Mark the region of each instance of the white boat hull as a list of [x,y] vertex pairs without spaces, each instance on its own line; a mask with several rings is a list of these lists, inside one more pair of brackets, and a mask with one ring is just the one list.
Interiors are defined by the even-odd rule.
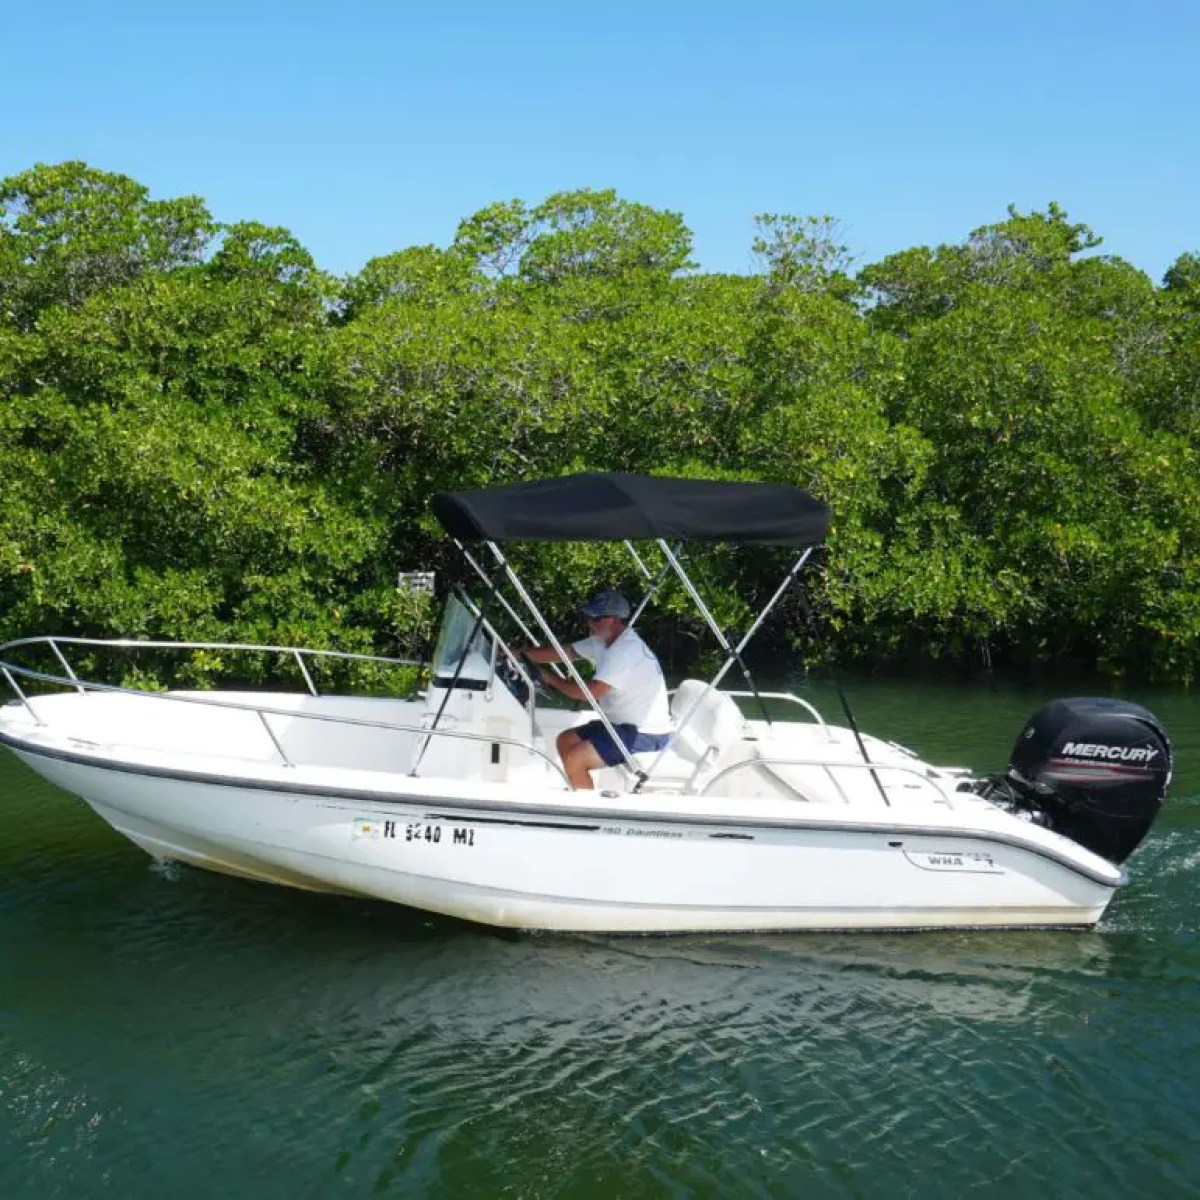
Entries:
[[299,769],[241,767],[241,777],[168,768],[128,754],[123,761],[27,743],[12,748],[43,777],[86,800],[109,824],[157,858],[177,859],[207,869],[292,887],[370,897],[494,926],[563,931],[655,932],[976,927],[1087,926],[1098,921],[1122,876],[1116,869],[1086,853],[1045,844],[1046,831],[962,826],[922,814],[837,812],[825,806],[682,802],[669,796],[630,797],[533,789],[523,796],[507,785],[448,786],[442,781],[363,772],[358,787],[332,788]]
[[[826,527],[825,507],[796,488],[589,474],[433,497],[433,510],[487,590],[482,605],[455,586],[448,592],[423,694],[409,698],[323,695],[316,684],[354,676],[405,686],[399,659],[317,648],[39,636],[0,645],[0,676],[16,700],[0,709],[0,740],[46,778],[87,801],[103,819],[154,856],[274,884],[375,898],[491,925],[561,931],[655,932],[1090,926],[1126,879],[1120,867],[1157,813],[1170,779],[1170,744],[1155,717],[1134,705],[1089,698],[1044,706],[1022,734],[1022,766],[988,781],[927,763],[898,745],[828,723],[810,702],[791,693],[725,692],[718,686],[806,562]],[[573,790],[557,753],[564,732],[594,717],[617,739],[604,705],[599,704],[500,549],[506,540],[638,540],[669,526],[681,539],[791,546],[800,555],[738,645],[732,647],[666,539],[653,537],[664,562],[692,597],[726,654],[711,682],[685,678],[669,697],[671,734],[660,751],[594,770],[595,790]],[[294,664],[307,692],[150,692],[83,677],[117,652],[145,653],[169,663],[197,653],[232,671],[246,653],[260,656],[253,678],[277,678]],[[508,594],[520,599],[551,648],[523,654],[510,647],[487,614],[493,600],[526,645],[537,640]],[[592,701],[585,715],[563,709],[561,698],[540,692],[528,658],[570,676],[557,690]],[[465,545],[483,538],[504,575],[502,590]],[[625,701],[664,700],[657,671],[651,692],[631,687]],[[739,702],[752,696],[763,720],[748,719]],[[647,705],[646,729],[666,727]]]

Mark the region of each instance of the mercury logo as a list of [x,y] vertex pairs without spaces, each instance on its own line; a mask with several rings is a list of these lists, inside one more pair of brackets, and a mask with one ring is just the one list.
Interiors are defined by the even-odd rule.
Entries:
[[1140,763],[1148,763],[1161,753],[1154,749],[1135,747],[1125,747],[1100,744],[1067,742],[1060,751],[1063,755],[1081,758]]

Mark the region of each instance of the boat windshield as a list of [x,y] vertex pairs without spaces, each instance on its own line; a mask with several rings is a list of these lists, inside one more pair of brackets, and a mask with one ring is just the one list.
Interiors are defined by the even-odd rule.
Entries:
[[492,653],[491,640],[483,626],[477,623],[477,616],[458,595],[451,595],[447,602],[433,657],[433,675],[436,681],[450,681],[458,671],[461,678],[473,680],[486,677]]

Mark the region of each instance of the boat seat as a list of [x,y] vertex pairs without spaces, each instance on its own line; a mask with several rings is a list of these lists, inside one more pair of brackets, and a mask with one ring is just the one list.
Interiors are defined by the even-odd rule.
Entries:
[[671,713],[676,729],[673,747],[680,756],[696,761],[719,752],[729,745],[746,737],[748,728],[744,716],[734,700],[714,687],[710,691],[704,680],[687,679],[680,684],[671,701]]
[[[689,679],[680,684],[671,701],[671,716],[675,730],[666,752],[648,751],[633,755],[634,762],[644,771],[653,771],[650,777],[651,784],[690,791],[703,771],[717,761],[725,750],[748,736],[749,727],[735,700],[700,680]],[[597,774],[597,786],[606,786],[606,776]]]
[[[717,760],[725,749],[746,737],[749,728],[735,700],[700,680],[690,679],[682,682],[672,698],[671,714],[675,729],[669,749],[651,778],[664,782],[672,779],[691,788],[703,770]],[[641,766],[648,770],[659,756],[656,752],[634,756]]]

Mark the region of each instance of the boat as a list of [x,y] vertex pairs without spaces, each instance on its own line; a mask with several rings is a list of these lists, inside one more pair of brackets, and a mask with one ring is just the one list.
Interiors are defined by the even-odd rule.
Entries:
[[[1041,707],[1020,732],[1008,769],[992,778],[926,762],[908,748],[858,729],[848,706],[837,724],[800,695],[759,691],[745,660],[746,647],[825,538],[829,510],[802,490],[786,485],[590,473],[434,495],[431,510],[461,555],[468,586],[449,588],[426,687],[413,696],[326,694],[316,686],[320,662],[362,659],[385,665],[399,660],[296,647],[106,640],[44,634],[0,646],[0,671],[13,697],[0,710],[0,741],[45,779],[84,800],[101,818],[154,857],[272,884],[387,901],[499,928],[617,933],[1093,926],[1127,878],[1123,864],[1150,828],[1171,781],[1172,753],[1166,731],[1147,709],[1116,699],[1077,696]],[[646,587],[629,620],[635,624],[668,579],[684,588],[722,649],[722,664],[711,679],[684,679],[671,694],[673,732],[666,746],[595,772],[595,791],[572,791],[554,749],[557,734],[586,720],[608,721],[595,703],[581,712],[552,702],[517,646],[561,643],[510,561],[512,542],[624,542]],[[296,664],[296,688],[145,691],[83,675],[72,663],[126,653],[189,654],[201,650],[267,655]],[[684,562],[726,542],[786,555],[781,584],[736,643],[718,624]],[[561,669],[586,692],[586,681],[563,653]],[[741,691],[721,686],[734,666],[746,677]]]

